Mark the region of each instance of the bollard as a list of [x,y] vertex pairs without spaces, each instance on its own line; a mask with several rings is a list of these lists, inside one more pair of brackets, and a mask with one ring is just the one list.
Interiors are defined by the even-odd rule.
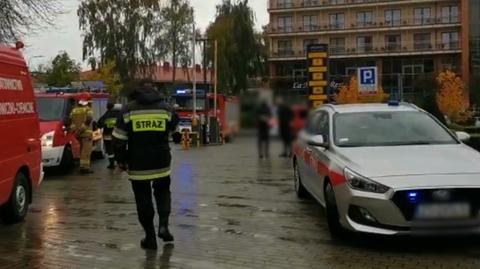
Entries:
[[188,150],[190,147],[191,142],[190,139],[190,133],[188,129],[185,129],[183,132],[183,145],[184,149]]

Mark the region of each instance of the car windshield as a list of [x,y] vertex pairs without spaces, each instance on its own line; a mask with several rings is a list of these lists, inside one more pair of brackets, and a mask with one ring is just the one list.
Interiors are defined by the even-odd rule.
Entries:
[[337,114],[334,120],[334,129],[335,145],[342,147],[357,147],[380,146],[417,145],[432,144],[454,144],[458,142],[448,132],[428,115],[422,112],[405,111],[403,112],[368,112]]
[[62,98],[37,98],[37,107],[39,115],[39,119],[42,121],[50,121],[63,120],[64,116],[66,103],[66,99]]
[[[174,98],[175,104],[177,104],[179,110],[183,110],[192,111],[194,106],[193,103],[193,97],[191,96],[177,96],[175,97]],[[206,99],[197,97],[196,104],[196,109],[199,110],[204,110],[205,108],[205,100]]]

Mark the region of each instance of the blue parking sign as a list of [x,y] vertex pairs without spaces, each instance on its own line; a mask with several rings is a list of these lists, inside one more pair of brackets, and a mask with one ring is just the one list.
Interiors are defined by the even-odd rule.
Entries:
[[377,91],[377,67],[362,67],[358,69],[358,81],[359,93],[376,93]]

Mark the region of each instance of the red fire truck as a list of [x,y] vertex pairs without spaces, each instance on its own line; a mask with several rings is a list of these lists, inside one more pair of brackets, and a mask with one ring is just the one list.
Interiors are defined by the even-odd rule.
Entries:
[[[77,89],[55,88],[42,93],[37,93],[36,98],[40,122],[40,129],[42,136],[42,159],[44,167],[57,167],[66,172],[72,169],[74,165],[74,160],[79,158],[80,152],[80,147],[79,143],[72,132],[68,132],[66,124],[69,122],[69,115],[75,104],[75,96],[79,93]],[[106,106],[109,96],[107,93],[91,93],[92,97],[92,107],[94,114],[94,121],[97,121],[106,110]],[[103,141],[97,131],[94,135],[94,154],[104,155]]]
[[[224,94],[217,94],[217,114],[221,135],[227,143],[236,135],[237,135],[240,129],[240,103],[237,97],[222,95]],[[172,97],[177,112],[180,118],[179,126],[176,132],[181,132],[186,129],[192,132],[193,104],[193,91],[188,89],[184,90],[177,90],[175,94]],[[199,118],[207,118],[215,116],[214,109],[214,94],[211,93],[207,94],[201,90],[197,90],[196,103],[196,113]],[[208,100],[208,105],[205,99],[206,96]]]

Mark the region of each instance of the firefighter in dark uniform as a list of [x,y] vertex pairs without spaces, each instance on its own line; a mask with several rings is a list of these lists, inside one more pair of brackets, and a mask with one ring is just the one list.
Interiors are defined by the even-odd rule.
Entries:
[[170,169],[171,157],[169,143],[169,133],[175,130],[178,122],[178,117],[173,110],[147,82],[143,88],[135,93],[135,100],[126,105],[122,112],[122,116],[118,121],[113,133],[113,141],[115,149],[115,158],[120,169],[128,172],[135,197],[139,221],[144,229],[146,237],[141,242],[141,247],[145,249],[157,249],[157,244],[154,223],[154,209],[152,201],[152,187],[159,217],[159,224],[158,237],[165,242],[172,242],[174,239],[168,228],[171,206],[170,179]]
[[112,133],[117,123],[117,119],[121,117],[121,112],[119,108],[115,106],[114,102],[109,102],[107,105],[107,110],[103,116],[99,119],[98,123],[98,127],[103,129],[103,139],[105,148],[109,162],[108,169],[114,169],[115,167],[114,151],[112,143]]

